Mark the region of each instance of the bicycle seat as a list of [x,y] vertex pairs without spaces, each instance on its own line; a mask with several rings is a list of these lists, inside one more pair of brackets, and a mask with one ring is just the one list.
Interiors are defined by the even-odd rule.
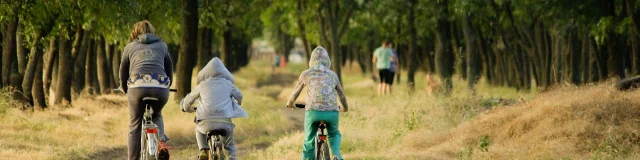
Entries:
[[226,131],[222,129],[213,129],[215,130],[208,131],[207,134],[209,136],[218,135],[222,136],[226,136]]
[[146,104],[151,104],[155,103],[159,101],[157,98],[153,97],[144,97],[143,99],[143,103]]

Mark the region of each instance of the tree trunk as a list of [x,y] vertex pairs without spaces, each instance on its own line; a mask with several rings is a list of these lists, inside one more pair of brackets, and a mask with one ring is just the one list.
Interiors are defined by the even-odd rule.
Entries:
[[299,35],[302,41],[305,53],[306,61],[307,62],[309,62],[310,59],[311,49],[309,45],[309,43],[306,37],[306,32],[303,17],[302,17],[304,14],[304,0],[297,0],[297,13],[298,13],[296,17],[297,23],[300,33],[300,35]]
[[[31,105],[33,106],[34,105],[33,100],[32,93],[31,95],[32,90],[32,86],[34,83],[34,74],[36,78],[37,77],[42,77],[40,76],[36,76],[37,72],[38,72],[37,68],[39,63],[42,63],[42,54],[38,46],[40,45],[37,45],[40,38],[40,33],[36,33],[33,38],[34,38],[32,44],[31,52],[29,55],[29,59],[28,63],[24,72],[24,76],[21,86],[22,84],[22,91],[26,101]],[[40,68],[41,68],[42,65],[40,64]]]
[[94,83],[94,78],[96,74],[96,66],[95,62],[96,58],[95,45],[96,45],[94,40],[89,39],[87,45],[87,49],[84,66],[85,72],[84,77],[85,89],[87,93],[92,94],[93,94],[100,90],[99,89],[93,86],[100,86],[95,84]]
[[[36,58],[38,62],[37,67],[36,65],[36,70],[32,85],[33,87],[31,91],[32,92],[33,102],[34,102],[33,106],[38,107],[42,109],[47,108],[47,107],[44,90],[43,89],[43,78],[42,80],[43,72],[43,62],[44,60],[40,58]],[[39,52],[41,51],[37,51],[35,52]]]
[[[418,66],[418,61],[421,57],[417,55],[417,33],[415,25],[415,9],[417,5],[417,0],[411,0],[410,3],[408,22],[409,22],[408,28],[409,32],[409,48],[408,53],[411,57],[412,58],[408,60],[409,62],[409,67],[407,80],[409,85],[412,90],[415,89],[415,73],[417,72]],[[395,69],[399,71],[399,67]]]
[[452,52],[452,48],[450,38],[451,33],[450,30],[450,23],[447,17],[449,16],[448,7],[448,0],[442,0],[437,2],[440,8],[439,17],[437,21],[436,34],[437,41],[436,46],[436,53],[435,57],[436,61],[436,68],[442,79],[445,89],[445,94],[448,96],[453,88],[452,80],[451,78],[453,73],[454,67],[454,56]]
[[96,59],[97,63],[97,75],[100,87],[100,93],[102,94],[106,94],[110,92],[110,83],[111,85],[110,78],[110,72],[108,72],[109,68],[106,57],[105,46],[105,41],[104,37],[100,36],[99,40],[97,42]]
[[51,37],[46,55],[47,55],[45,61],[44,65],[43,84],[43,89],[46,95],[47,96],[52,97],[52,95],[48,94],[52,85],[56,85],[55,84],[51,82],[55,79],[53,75],[53,71],[56,66],[55,65],[57,61],[58,56],[57,51],[58,51],[57,46],[57,40],[55,37]]
[[71,83],[69,83],[73,77],[73,64],[70,47],[71,47],[71,42],[64,37],[61,37],[60,40],[59,56],[58,61],[59,62],[56,91],[56,96],[54,104],[70,105],[72,101],[71,96]]
[[[87,56],[88,49],[91,44],[89,43],[90,41],[90,34],[89,32],[85,32],[83,37],[82,38],[81,44],[79,49],[75,59],[74,66],[74,78],[73,82],[74,86],[74,90],[76,93],[80,93],[84,90],[85,86],[85,79],[86,77],[85,72],[86,68],[85,67]],[[75,47],[74,45],[74,51],[76,48]]]
[[82,90],[82,86],[84,83],[83,78],[84,78],[83,74],[79,73],[80,69],[77,63],[78,59],[84,60],[84,55],[86,54],[81,51],[81,47],[83,46],[83,42],[85,42],[86,38],[84,29],[82,29],[82,26],[77,26],[76,30],[76,34],[73,43],[71,51],[72,60],[73,64],[73,78],[71,83],[73,84],[73,91],[77,94],[79,94]]
[[121,85],[118,79],[119,75],[119,68],[121,60],[121,53],[117,48],[118,45],[116,43],[113,47],[112,52],[113,55],[111,63],[112,71],[112,77],[114,81],[114,82],[112,85],[113,88],[117,88]]
[[21,24],[19,24],[17,30],[16,36],[17,56],[18,67],[18,71],[23,77],[26,67],[27,63],[28,51],[24,43],[26,43],[25,39],[24,26]]
[[84,37],[85,30],[81,28],[83,27],[79,25],[79,26],[76,27],[76,34],[74,38],[73,44],[71,51],[71,56],[73,60],[74,61],[75,61],[80,53],[79,54],[80,48],[81,46],[83,41],[82,41]]
[[574,33],[569,35],[571,36],[569,37],[570,41],[571,52],[570,53],[572,70],[571,68],[572,82],[575,84],[581,84],[581,63],[581,48],[579,38],[577,34]]
[[4,40],[3,39],[2,58],[2,80],[2,86],[11,86],[10,82],[11,74],[11,66],[13,57],[16,55],[16,33],[18,25],[18,18],[17,16],[15,17],[11,17],[11,18],[6,26],[6,29],[3,36]]
[[635,2],[634,4],[632,0],[626,0],[626,9],[627,16],[631,18],[634,27],[629,29],[629,37],[631,44],[632,49],[631,52],[632,62],[631,71],[632,75],[636,75],[640,74],[640,43],[638,37],[639,36],[638,32],[640,32],[640,12],[635,9]]
[[199,28],[199,33],[197,36],[198,40],[197,47],[197,60],[196,65],[193,65],[193,69],[195,69],[195,73],[197,74],[200,70],[200,69],[204,67],[209,60],[204,58],[206,53],[205,44],[207,43],[209,43],[204,40],[207,34],[206,32],[207,32],[205,28]]
[[180,48],[180,53],[178,59],[176,71],[176,84],[175,86],[179,89],[175,97],[176,100],[180,100],[189,93],[191,92],[191,82],[193,59],[194,56],[192,54],[197,52],[197,39],[198,29],[197,31],[198,23],[198,0],[182,0],[182,18],[183,18],[181,26],[182,26],[182,34],[183,32]]
[[110,45],[107,43],[105,43],[105,55],[107,58],[107,60],[105,61],[107,76],[108,74],[110,87],[108,90],[111,91],[111,88],[116,88],[117,80],[116,80],[119,76],[114,74],[114,70],[112,69],[119,69],[119,66],[112,66],[114,54],[115,54],[115,47],[114,45]]
[[[58,76],[59,60],[57,60],[61,57],[57,56],[55,61],[53,63],[53,68],[51,74],[51,83],[50,87],[48,91],[48,104],[50,105],[54,105],[56,104],[55,99],[56,99],[58,95],[57,94]],[[47,92],[46,90],[45,92]],[[59,51],[58,52],[59,54]]]
[[472,24],[472,20],[470,20],[470,16],[467,14],[462,18],[463,31],[466,43],[467,66],[468,80],[468,85],[473,93],[475,93],[475,85],[480,77],[481,71],[481,62],[480,55],[477,50],[477,43],[476,36],[474,32]]

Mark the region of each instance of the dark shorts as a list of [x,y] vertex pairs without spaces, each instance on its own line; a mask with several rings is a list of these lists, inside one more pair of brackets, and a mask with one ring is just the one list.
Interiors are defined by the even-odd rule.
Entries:
[[392,84],[393,82],[393,77],[392,72],[388,69],[380,69],[379,71],[380,81],[381,83]]
[[391,72],[390,70],[390,77],[388,81],[388,84],[392,85],[394,83],[395,75],[396,72]]

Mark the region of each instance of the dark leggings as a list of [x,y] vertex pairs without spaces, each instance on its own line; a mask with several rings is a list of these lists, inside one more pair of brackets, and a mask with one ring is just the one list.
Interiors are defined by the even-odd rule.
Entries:
[[128,154],[129,160],[135,160],[139,159],[140,148],[141,142],[141,126],[142,120],[145,110],[145,105],[142,101],[144,97],[154,97],[158,99],[157,104],[151,104],[153,110],[152,119],[155,124],[158,125],[159,133],[159,138],[163,141],[167,141],[168,139],[166,135],[164,135],[164,125],[161,112],[164,106],[167,102],[169,94],[169,88],[130,88],[127,94],[129,107],[130,119],[129,129],[128,146]]

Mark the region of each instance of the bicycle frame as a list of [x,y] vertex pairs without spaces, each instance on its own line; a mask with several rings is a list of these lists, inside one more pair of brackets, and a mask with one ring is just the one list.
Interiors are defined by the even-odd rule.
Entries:
[[226,157],[223,152],[224,150],[224,144],[223,144],[221,135],[215,134],[208,136],[208,143],[210,148],[209,153],[209,158],[215,160],[221,160],[225,158]]
[[[317,134],[315,140],[315,159],[318,160],[323,153],[321,152],[321,148],[323,144],[327,143],[327,136],[325,133],[326,127],[327,129],[327,124],[323,121],[319,121]],[[329,156],[328,154],[327,156]]]
[[[157,152],[158,152],[159,140],[157,134],[157,130],[158,126],[152,122],[152,118],[153,110],[150,105],[147,104],[145,107],[145,114],[144,112],[142,127],[141,132],[141,157],[144,159],[155,158],[156,160],[158,155]],[[149,157],[146,156],[151,156]]]

